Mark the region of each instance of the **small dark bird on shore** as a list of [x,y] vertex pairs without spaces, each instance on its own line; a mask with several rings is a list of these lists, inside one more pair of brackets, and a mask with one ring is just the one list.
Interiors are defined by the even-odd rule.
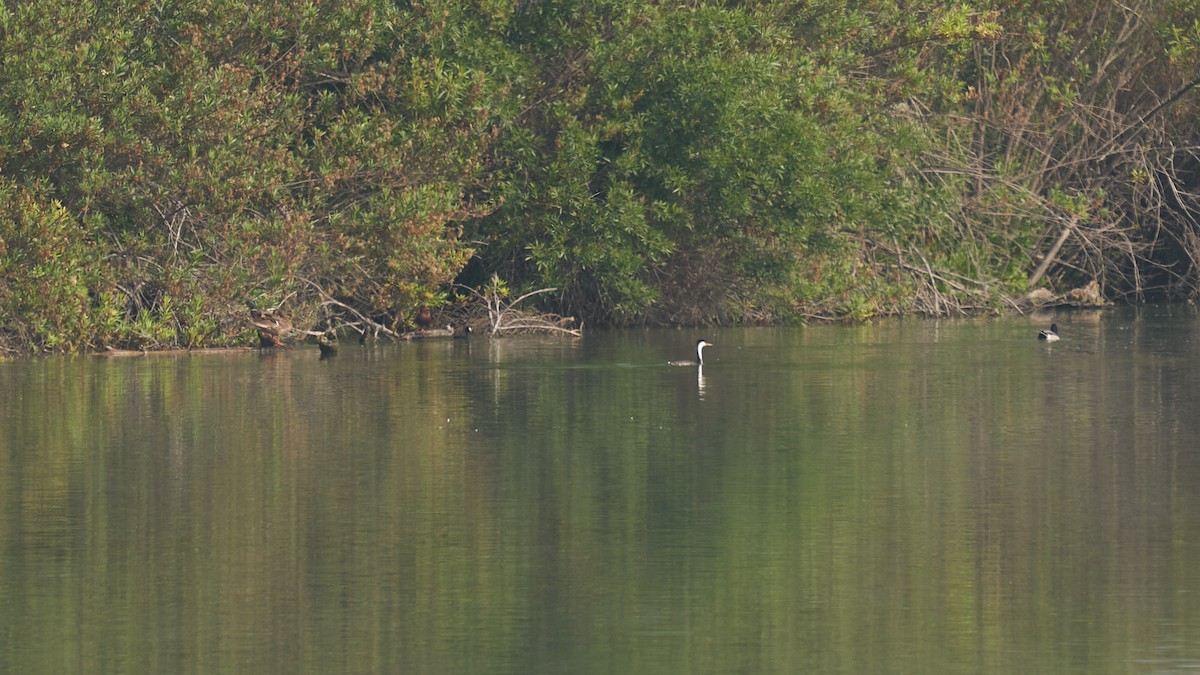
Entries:
[[429,306],[423,305],[418,308],[416,315],[416,324],[422,329],[429,328],[433,323],[433,317]]

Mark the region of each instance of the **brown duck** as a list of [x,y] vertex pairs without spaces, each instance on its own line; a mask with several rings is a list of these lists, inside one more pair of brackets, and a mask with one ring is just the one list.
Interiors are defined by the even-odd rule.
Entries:
[[418,326],[422,330],[430,328],[433,323],[433,317],[429,306],[423,305],[418,308],[415,319]]
[[259,346],[263,348],[271,348],[275,347],[288,348],[281,340],[293,331],[292,321],[279,313],[277,309],[261,310],[253,300],[248,300],[247,305],[250,312],[250,323],[256,328],[259,339]]

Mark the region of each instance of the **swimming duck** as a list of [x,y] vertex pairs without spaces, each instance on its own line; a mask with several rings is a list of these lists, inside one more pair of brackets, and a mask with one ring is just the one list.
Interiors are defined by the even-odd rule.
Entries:
[[469,339],[473,332],[472,328],[469,324],[465,324],[462,326],[453,330],[453,339]]
[[1056,324],[1052,324],[1049,330],[1043,330],[1039,332],[1038,339],[1050,342],[1057,341],[1061,338],[1059,337]]
[[336,354],[339,346],[336,334],[333,330],[328,330],[317,337],[317,344],[319,348],[320,352],[323,357]]
[[703,349],[709,346],[713,346],[713,344],[708,342],[704,339],[699,339],[696,344],[696,360],[683,360],[669,361],[667,365],[678,366],[703,366]]
[[286,317],[278,313],[278,309],[261,310],[253,300],[248,300],[246,304],[250,312],[250,322],[257,330],[261,348],[286,347],[280,339],[292,332],[292,322]]

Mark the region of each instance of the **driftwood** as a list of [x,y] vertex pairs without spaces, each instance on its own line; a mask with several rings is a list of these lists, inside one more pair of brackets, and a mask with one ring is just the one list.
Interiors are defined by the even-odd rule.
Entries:
[[550,333],[579,337],[583,334],[580,328],[572,327],[575,322],[574,317],[564,317],[554,314],[540,313],[517,309],[516,305],[534,296],[556,291],[556,288],[544,288],[528,292],[510,301],[506,301],[507,293],[503,283],[494,275],[490,285],[482,290],[460,285],[458,287],[475,296],[486,308],[490,335]]
[[468,338],[472,331],[469,326],[464,326],[457,328],[451,325],[447,325],[443,328],[432,328],[398,334],[398,338],[404,340],[446,339],[447,338]]
[[[325,291],[320,285],[313,281],[305,278],[299,279],[314,289],[321,299],[321,307],[332,306],[352,317],[354,320],[344,322],[342,325],[359,333],[363,340],[370,336],[378,338],[381,334],[395,339],[402,339],[400,334],[359,311],[350,305],[338,300]],[[309,332],[310,335],[320,335],[323,333]]]
[[1094,280],[1081,287],[1072,289],[1064,294],[1057,295],[1044,288],[1038,288],[1031,291],[1022,298],[1023,303],[1030,308],[1036,309],[1050,307],[1096,308],[1111,305],[1101,291],[1098,280]]
[[90,353],[94,356],[98,356],[118,358],[123,357],[162,356],[205,355],[230,354],[241,354],[259,351],[269,351],[273,349],[263,349],[248,347],[202,348],[185,348],[161,350],[137,350],[119,349],[111,347],[107,347],[102,351]]

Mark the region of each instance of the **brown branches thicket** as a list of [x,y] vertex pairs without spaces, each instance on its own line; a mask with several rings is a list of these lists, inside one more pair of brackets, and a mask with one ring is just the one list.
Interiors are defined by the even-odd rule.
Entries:
[[516,306],[528,299],[557,290],[553,288],[543,288],[525,293],[513,299],[509,299],[510,294],[506,284],[494,275],[488,285],[478,289],[456,284],[456,287],[474,297],[486,310],[487,328],[491,336],[519,334],[556,334],[574,337],[579,337],[583,334],[580,328],[574,327],[575,318],[521,309]]
[[966,96],[971,108],[964,115],[935,118],[946,125],[947,151],[919,169],[931,181],[955,181],[963,194],[961,219],[969,236],[1023,252],[1028,287],[1046,283],[1057,289],[1098,280],[1107,295],[1141,300],[1150,295],[1200,297],[1200,130],[1194,125],[1200,81],[1192,67],[1166,59],[1161,29],[1169,20],[1162,2],[1138,0],[1126,3],[1080,3],[1079,12],[1061,12],[1061,24],[1047,26],[1041,37],[1054,36],[1056,41],[1040,41],[1014,30],[1006,40],[976,44],[972,72],[989,74],[975,79]]

